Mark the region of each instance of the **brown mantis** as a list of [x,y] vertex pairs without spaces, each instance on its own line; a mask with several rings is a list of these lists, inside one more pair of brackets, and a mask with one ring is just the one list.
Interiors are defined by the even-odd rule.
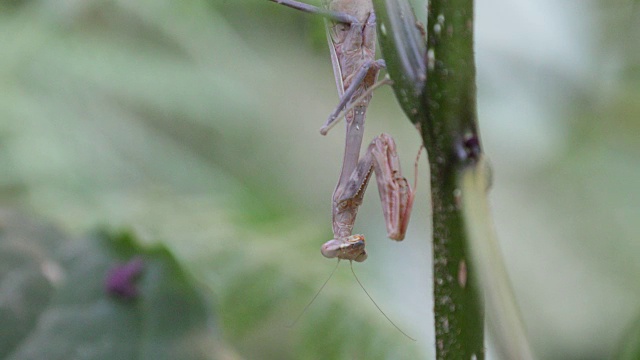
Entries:
[[[385,65],[384,60],[375,60],[376,30],[376,18],[371,0],[323,0],[325,9],[291,0],[270,0],[306,12],[320,14],[326,18],[327,35],[335,79],[340,99],[338,104],[320,131],[324,136],[336,124],[341,112],[345,118],[346,126],[345,149],[341,173],[333,195],[333,238],[322,245],[321,252],[326,257],[361,262],[367,259],[364,234],[352,234],[358,208],[362,203],[364,194],[372,173],[375,172],[389,238],[400,241],[404,239],[416,191],[401,174],[394,138],[384,133],[374,138],[361,159],[360,152],[363,138],[365,114],[374,89],[387,81],[376,82],[379,72]],[[416,341],[402,331],[380,308],[366,290],[351,267],[352,273],[369,298],[393,326],[410,339]],[[319,294],[332,276],[333,271],[315,296],[294,322],[298,320]]]
[[366,260],[365,239],[362,234],[352,234],[358,208],[362,203],[364,194],[373,170],[376,174],[376,178],[389,238],[399,241],[404,239],[413,203],[415,191],[401,174],[400,166],[395,143],[392,137],[384,133],[374,138],[361,159],[360,152],[363,138],[365,115],[374,88],[381,84],[376,82],[379,72],[385,65],[383,60],[375,60],[376,28],[376,19],[371,0],[323,0],[325,9],[291,0],[270,0],[289,7],[324,16],[327,20],[327,34],[336,84],[340,99],[339,103],[321,130],[321,134],[326,135],[329,129],[338,121],[340,113],[344,113],[346,128],[345,149],[341,173],[333,195],[333,230],[334,238],[322,245],[321,252],[325,257],[352,260],[359,262]]

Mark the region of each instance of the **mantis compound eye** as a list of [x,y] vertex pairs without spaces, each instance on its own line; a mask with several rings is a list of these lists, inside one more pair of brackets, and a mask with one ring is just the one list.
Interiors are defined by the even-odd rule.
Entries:
[[322,255],[326,257],[327,258],[333,258],[338,257],[338,256],[340,252],[342,243],[338,240],[332,239],[322,245],[321,250]]
[[340,257],[349,260],[354,260],[357,262],[362,262],[367,259],[367,255],[365,249],[365,240],[364,235],[357,234],[349,236],[346,240],[347,244],[343,245],[343,252]]

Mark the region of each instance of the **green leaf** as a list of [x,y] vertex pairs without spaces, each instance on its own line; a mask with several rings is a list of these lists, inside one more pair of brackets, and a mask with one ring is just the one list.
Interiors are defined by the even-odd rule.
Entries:
[[416,17],[411,6],[407,0],[388,1],[384,0],[373,0],[376,13],[380,46],[386,63],[387,70],[393,82],[393,88],[397,99],[405,113],[414,124],[423,116],[421,103],[426,77],[426,66],[425,59],[426,51],[425,40],[419,29]]
[[[469,241],[471,256],[474,266],[477,270],[479,281],[483,285],[484,305],[488,327],[494,336],[495,351],[504,359],[534,359],[523,325],[520,312],[514,297],[504,262],[501,255],[497,237],[494,227],[488,199],[488,191],[491,185],[492,178],[491,169],[486,159],[482,158],[475,166],[464,168],[459,175],[459,193],[461,200],[464,217],[464,228]],[[468,265],[464,265],[464,270],[457,281],[466,283],[468,276],[467,271]]]
[[[142,248],[128,232],[113,236],[104,233],[97,233],[82,239],[69,239],[52,227],[27,220],[15,215],[2,214],[3,227],[0,236],[0,272],[2,295],[0,306],[0,318],[3,324],[0,339],[0,357],[8,359],[62,359],[79,358],[102,359],[216,359],[215,330],[209,303],[168,250],[164,247]],[[141,265],[139,274],[128,279],[137,290],[134,296],[122,296],[105,288],[105,281],[132,258]]]

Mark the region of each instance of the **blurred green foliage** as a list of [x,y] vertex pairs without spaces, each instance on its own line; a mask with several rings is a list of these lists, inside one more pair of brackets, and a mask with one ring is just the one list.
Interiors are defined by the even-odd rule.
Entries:
[[[82,233],[99,225],[111,228],[130,227],[146,244],[161,239],[187,268],[211,291],[211,310],[219,314],[219,328],[226,344],[245,358],[349,358],[353,356],[383,359],[398,353],[400,358],[415,358],[419,350],[389,325],[344,272],[333,279],[333,290],[327,289],[295,328],[287,328],[332,268],[319,256],[318,247],[330,234],[330,228],[310,221],[316,205],[305,208],[308,199],[291,193],[286,178],[303,194],[309,185],[301,183],[287,159],[293,146],[277,129],[287,125],[270,123],[281,100],[274,91],[270,104],[261,99],[285,77],[275,78],[259,51],[268,49],[265,44],[270,26],[293,34],[296,27],[308,25],[272,4],[254,2],[98,1],[60,2],[38,1],[7,5],[0,15],[0,163],[0,190],[5,206],[15,206],[46,217],[70,232]],[[322,21],[313,22],[314,33],[324,34]],[[316,35],[295,38],[301,48]],[[255,43],[243,38],[252,32],[258,35]],[[279,15],[280,24],[274,24],[267,14]],[[292,46],[284,39],[281,48]],[[318,316],[330,312],[337,317]]]
[[[79,358],[102,359],[195,359],[222,358],[229,352],[216,337],[214,320],[210,310],[210,304],[167,250],[160,246],[142,249],[131,235],[124,233],[112,236],[105,233],[96,233],[81,239],[71,239],[53,227],[24,217],[14,212],[3,210],[0,214],[0,254],[3,266],[0,270],[3,292],[0,314],[3,325],[0,338],[0,356],[5,359],[60,359]],[[138,262],[140,272],[131,278],[118,277],[116,286],[131,285],[132,292],[120,295],[106,285],[107,278],[113,278],[116,270],[122,268],[129,260]]]
[[[343,139],[339,129],[323,139],[317,131],[337,99],[324,39],[323,21],[262,0],[233,1],[109,0],[71,1],[0,1],[0,196],[4,207],[16,207],[46,218],[75,235],[102,226],[131,229],[146,244],[161,240],[185,268],[209,290],[223,343],[245,358],[274,359],[358,358],[411,359],[428,357],[433,351],[428,301],[430,288],[426,166],[422,166],[419,198],[407,239],[400,245],[387,242],[375,194],[368,194],[356,225],[370,240],[371,257],[356,269],[382,308],[419,342],[411,343],[388,324],[344,270],[339,272],[295,327],[287,328],[331,271],[332,264],[321,257],[317,248],[330,237],[330,195],[339,171]],[[513,3],[477,4],[479,119],[486,151],[494,166],[493,208],[503,253],[532,341],[542,359],[602,358],[614,353],[630,321],[640,309],[639,265],[640,169],[640,55],[637,1],[592,2]],[[420,140],[409,122],[403,117],[388,89],[379,91],[368,113],[367,138],[385,130],[396,137],[405,168],[410,169]]]

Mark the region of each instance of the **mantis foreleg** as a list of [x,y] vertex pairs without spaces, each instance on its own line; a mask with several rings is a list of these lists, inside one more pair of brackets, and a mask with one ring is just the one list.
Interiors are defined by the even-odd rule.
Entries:
[[366,253],[364,249],[364,237],[360,235],[350,235],[358,208],[361,204],[367,186],[372,173],[375,172],[377,184],[386,224],[388,237],[399,241],[404,239],[413,204],[415,192],[401,173],[400,165],[395,143],[392,137],[384,133],[372,140],[365,153],[348,179],[341,187],[340,183],[334,193],[334,234],[335,238],[324,244],[322,248],[323,255],[330,258],[335,257],[359,261],[366,259]]

